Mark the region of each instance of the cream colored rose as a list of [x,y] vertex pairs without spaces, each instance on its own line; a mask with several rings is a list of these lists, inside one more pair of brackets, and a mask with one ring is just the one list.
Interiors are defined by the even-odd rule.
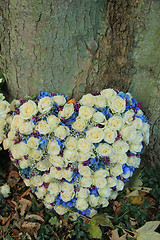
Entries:
[[109,187],[105,187],[105,188],[98,189],[98,192],[101,197],[109,198],[107,197],[109,197],[111,193],[111,189]]
[[117,115],[114,116],[113,115],[110,119],[109,117],[108,123],[108,127],[114,130],[120,130],[122,127],[124,123],[123,118]]
[[113,143],[113,148],[116,154],[125,154],[129,149],[129,145],[125,142],[127,141],[121,140],[119,140]]
[[1,132],[0,135],[0,145],[6,137],[5,133],[3,132]]
[[64,202],[68,202],[69,201],[74,197],[75,193],[74,192],[70,192],[66,191],[68,192],[61,192],[61,198]]
[[62,171],[61,170],[57,170],[55,167],[51,167],[50,170],[50,176],[56,179],[60,179],[64,176],[62,176]]
[[93,114],[92,121],[93,121],[97,123],[103,123],[105,121],[105,117],[103,113],[101,112],[97,112]]
[[53,105],[53,101],[52,98],[46,96],[46,97],[41,98],[38,103],[38,109],[40,113],[45,113],[49,112]]
[[127,179],[133,175],[133,172],[129,171],[125,174],[121,174],[121,177]]
[[110,157],[110,159],[111,163],[115,163],[124,164],[126,163],[128,158],[126,154],[112,154]]
[[0,117],[1,117],[5,118],[7,114],[10,110],[9,106],[11,105],[5,100],[3,101],[4,100],[0,100]]
[[115,200],[117,198],[118,194],[118,192],[116,191],[112,191],[112,192],[109,198],[112,200]]
[[55,129],[58,125],[60,123],[60,119],[54,115],[51,115],[47,117],[47,121],[48,125],[52,128],[50,129]]
[[49,204],[54,202],[56,197],[55,196],[54,194],[46,194],[46,195],[44,199],[45,202]]
[[135,114],[134,110],[132,109],[127,111],[124,113],[123,119],[124,119],[126,124],[131,125],[132,121],[133,121],[133,117]]
[[60,215],[64,215],[68,210],[69,209],[62,206],[55,205],[54,208],[55,211]]
[[109,187],[107,188],[112,187],[116,186],[117,182],[117,178],[113,176],[112,177],[108,177],[107,180],[107,186],[105,187]]
[[26,186],[30,186],[31,184],[31,180],[29,179],[23,179],[23,183],[24,182]]
[[92,177],[88,176],[90,177],[86,176],[88,177],[84,176],[83,176],[80,181],[80,185],[83,187],[90,187],[91,186],[93,181],[92,182]]
[[106,98],[107,100],[111,98],[116,96],[117,95],[116,91],[113,91],[115,90],[108,88],[110,89],[105,89],[100,92],[102,96]]
[[86,106],[81,106],[79,110],[79,117],[85,120],[90,120],[92,118],[94,111],[94,109],[90,107]]
[[42,177],[43,182],[48,183],[52,182],[53,178],[53,175],[52,177],[50,173],[48,174],[43,174]]
[[120,97],[118,96],[114,97],[112,97],[109,101],[109,106],[112,112],[115,113],[123,113],[125,111],[126,107],[126,101]]
[[144,145],[140,144],[131,143],[129,146],[131,152],[135,154],[141,152],[141,151],[143,147],[143,146]]
[[94,178],[94,185],[98,188],[104,188],[106,186],[107,182],[106,178],[104,177],[100,177],[98,178]]
[[127,163],[127,165],[132,166],[135,168],[138,168],[140,164],[141,159],[135,156],[131,156],[133,157],[129,157]]
[[98,108],[105,108],[106,106],[106,101],[105,97],[101,96],[103,95],[97,95],[99,96],[95,96],[95,106]]
[[39,139],[32,136],[27,140],[27,145],[31,148],[38,149],[39,144],[40,140]]
[[8,138],[5,138],[3,141],[3,146],[4,150],[5,150],[9,149],[13,146],[14,142]]
[[43,205],[44,203],[45,208],[49,209],[53,209],[53,206],[52,205],[48,203],[43,200]]
[[79,151],[84,152],[89,152],[91,148],[91,143],[86,139],[84,138],[82,138],[78,140],[77,145]]
[[43,183],[42,177],[39,175],[32,177],[31,180],[31,184],[38,187],[39,185],[40,187]]
[[136,133],[136,137],[134,141],[133,142],[133,143],[140,144],[143,140],[143,135],[141,131],[137,131]]
[[102,141],[104,137],[104,133],[102,129],[97,127],[93,127],[89,129],[86,133],[86,139],[91,142],[94,143],[98,143]]
[[60,190],[59,185],[57,183],[53,182],[52,184],[52,181],[49,185],[48,189],[47,189],[50,193],[51,194],[55,195],[56,196],[59,194]]
[[29,153],[29,157],[34,160],[40,160],[42,157],[42,151],[40,150],[35,149],[31,149]]
[[12,116],[8,115],[6,117],[6,123],[10,124],[9,125],[10,127],[13,119],[13,116],[11,115]]
[[79,152],[79,154],[78,161],[81,162],[87,161],[91,156],[91,152],[85,152],[87,153],[81,152]]
[[78,197],[75,205],[76,208],[81,211],[85,211],[88,207],[88,204],[86,200],[84,199],[86,198],[82,198]]
[[111,167],[110,169],[110,173],[114,176],[119,176],[117,175],[123,174],[123,172],[122,165],[120,164],[116,164],[116,165]]
[[21,142],[17,144],[12,146],[11,148],[11,152],[13,156],[15,159],[19,159],[23,157],[23,156],[28,154],[29,152],[29,147],[23,142]]
[[92,107],[94,106],[95,102],[95,97],[91,94],[85,94],[87,95],[83,95],[79,102],[80,102],[80,104],[85,106]]
[[65,104],[63,109],[61,112],[60,110],[58,116],[59,118],[64,117],[66,119],[70,118],[71,116],[74,112],[74,108],[73,103],[67,103],[69,104]]
[[65,126],[60,126],[56,128],[54,132],[56,137],[57,137],[63,140],[64,139],[69,135],[69,128]]
[[51,132],[51,128],[49,124],[44,120],[42,120],[38,122],[38,126],[37,124],[35,128],[40,134],[46,135],[44,134],[47,134]]
[[5,119],[0,117],[0,131],[2,131],[3,130],[6,123]]
[[146,144],[148,145],[149,143],[149,139],[150,133],[149,135],[150,125],[147,123],[143,123],[141,130],[143,134],[143,138],[145,139],[143,139]]
[[99,197],[99,204],[103,206],[101,207],[107,207],[109,205],[109,201],[107,199],[103,197]]
[[122,136],[123,139],[129,142],[134,142],[134,140],[135,140],[137,135],[136,128],[133,126],[124,126],[124,128],[122,128],[120,132]]
[[39,192],[35,192],[36,196],[41,199],[43,199],[43,198],[46,194],[47,191],[45,187],[43,186],[39,187],[37,187],[37,191]]
[[19,131],[21,134],[28,135],[32,133],[33,131],[34,124],[31,122],[24,122],[24,124],[23,122],[19,128]]
[[118,191],[119,191],[123,190],[124,186],[124,182],[120,180],[117,180],[116,189]]
[[84,166],[81,164],[78,165],[78,169],[79,173],[83,176],[87,176],[85,177],[91,176],[91,170],[88,166]]
[[57,95],[53,97],[55,103],[57,103],[57,105],[64,105],[66,102],[66,100],[64,96],[62,95]]
[[65,146],[67,149],[73,151],[71,150],[76,150],[77,148],[77,139],[74,137],[68,137],[65,142]]
[[92,207],[97,207],[99,204],[99,197],[97,197],[94,195],[90,195],[89,198],[89,203],[91,206]]
[[38,109],[36,103],[31,100],[28,100],[30,101],[24,103],[24,104],[20,106],[20,116],[24,119],[31,119],[33,115],[35,115],[37,113]]
[[149,143],[150,134],[149,131],[147,132],[143,135],[143,140],[146,145],[150,144]]
[[36,168],[41,171],[48,171],[51,165],[49,161],[45,159],[46,160],[43,160],[41,161],[36,164]]
[[109,144],[105,143],[100,143],[98,147],[96,148],[96,152],[101,156],[110,156],[112,154],[113,150],[113,149]]
[[74,162],[78,160],[78,152],[75,150],[71,151],[67,149],[65,150],[64,151],[64,156],[63,154],[65,161],[73,163]]
[[131,124],[133,126],[137,129],[141,129],[143,124],[142,119],[140,118],[134,118],[136,119],[132,121]]
[[30,161],[26,160],[20,160],[19,163],[19,165],[21,169],[28,168],[30,165]]
[[61,185],[61,191],[66,192],[74,192],[74,184],[66,182],[63,182]]
[[15,130],[10,130],[8,133],[8,137],[11,141],[12,140],[15,138],[16,132]]
[[55,140],[53,141],[49,141],[48,145],[47,146],[48,154],[53,155],[58,155],[60,152],[60,146],[59,146],[57,141]]
[[67,181],[71,181],[72,179],[73,172],[72,172],[70,168],[68,169],[62,169],[62,174],[63,178],[67,180]]
[[50,162],[53,166],[58,167],[63,167],[64,166],[64,162],[62,157],[60,156],[51,155],[49,159]]
[[80,118],[76,118],[76,121],[72,124],[72,128],[77,131],[79,132],[83,131],[86,127],[87,125],[85,120]]
[[103,131],[104,131],[104,141],[111,144],[112,143],[114,142],[116,137],[117,137],[117,133],[116,130],[110,129],[112,128],[105,127]]
[[11,123],[11,129],[13,129],[18,130],[20,126],[24,123],[24,119],[22,119],[20,115],[15,115]]
[[87,198],[88,197],[90,193],[89,189],[81,187],[80,188],[77,192],[76,194],[77,198]]
[[102,169],[100,169],[95,172],[94,173],[94,178],[106,178],[104,177],[109,176],[109,174],[108,170]]

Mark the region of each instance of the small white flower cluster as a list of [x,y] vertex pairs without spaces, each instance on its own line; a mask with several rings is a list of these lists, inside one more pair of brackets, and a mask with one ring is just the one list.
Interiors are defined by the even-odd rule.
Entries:
[[10,186],[8,184],[4,184],[4,185],[0,187],[0,194],[2,194],[4,198],[7,198],[9,196],[10,192]]
[[14,110],[8,114],[9,104],[5,101],[1,101],[0,106],[0,116],[3,116],[0,123],[4,129],[5,120],[7,125],[6,130],[2,139],[4,149],[8,149],[11,159],[19,169],[26,185],[31,187],[38,198],[42,199],[47,208],[52,208],[60,215],[65,213],[71,208],[75,209],[81,214],[89,215],[96,208],[103,207],[107,207],[110,199],[115,199],[120,191],[124,188],[124,183],[132,174],[135,168],[138,168],[140,163],[140,154],[143,148],[142,142],[148,144],[149,140],[149,125],[145,116],[140,108],[140,105],[129,93],[117,92],[112,89],[104,89],[100,93],[86,94],[77,102],[73,99],[67,101],[67,96],[51,94],[47,92],[40,92],[36,101],[28,100],[14,101]]

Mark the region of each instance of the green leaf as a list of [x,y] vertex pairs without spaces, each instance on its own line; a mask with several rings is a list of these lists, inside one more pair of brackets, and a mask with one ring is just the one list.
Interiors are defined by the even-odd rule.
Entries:
[[91,219],[96,220],[96,224],[98,225],[99,223],[101,226],[105,226],[109,227],[114,228],[114,227],[110,219],[108,217],[110,216],[106,213],[102,214],[96,215]]
[[96,220],[92,219],[91,219],[90,223],[89,221],[88,231],[91,235],[93,238],[102,239],[102,232],[99,226],[97,226]]
[[49,221],[49,223],[53,226],[54,226],[58,227],[60,224],[58,221],[56,216],[52,217],[51,217]]

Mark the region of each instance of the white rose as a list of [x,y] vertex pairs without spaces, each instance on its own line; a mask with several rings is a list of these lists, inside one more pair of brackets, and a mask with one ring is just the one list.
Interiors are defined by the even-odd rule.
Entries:
[[111,189],[109,187],[105,187],[105,188],[98,189],[98,192],[100,196],[107,198],[109,197],[111,193]]
[[79,164],[78,169],[79,173],[84,176],[87,176],[85,177],[91,176],[91,171],[89,167],[88,166],[84,166],[81,164]]
[[88,216],[91,218],[95,215],[97,214],[97,209],[96,211],[93,207],[90,211],[90,214]]
[[86,106],[81,106],[79,109],[79,117],[85,120],[90,120],[92,118],[94,111],[94,109],[90,107]]
[[119,140],[113,143],[113,148],[115,152],[115,153],[120,154],[125,154],[129,149],[129,145],[125,142],[127,141]]
[[104,137],[104,133],[102,129],[97,127],[93,127],[89,129],[86,133],[86,139],[91,142],[94,143],[98,143],[102,141]]
[[83,138],[79,139],[77,143],[79,151],[84,152],[89,152],[91,148],[91,144],[87,139]]
[[23,142],[21,142],[11,147],[11,152],[14,158],[15,159],[19,159],[23,157],[23,156],[28,154],[29,152],[29,147]]
[[93,107],[94,106],[95,100],[94,96],[91,94],[85,94],[87,95],[83,95],[79,102],[80,102],[81,105],[90,106],[88,107]]
[[118,194],[118,192],[116,191],[112,191],[112,192],[109,198],[112,200],[115,200],[117,198]]
[[44,201],[43,202],[43,203],[45,207],[45,208],[50,209],[54,208],[53,207],[52,205]]
[[60,146],[59,146],[57,141],[55,140],[53,141],[49,141],[48,145],[47,146],[48,154],[53,155],[58,155],[60,152]]
[[94,178],[106,178],[104,177],[109,176],[109,174],[108,170],[102,169],[100,169],[95,172],[94,173]]
[[132,121],[131,124],[133,126],[137,129],[141,129],[143,124],[142,119],[140,118],[134,118],[136,119]]
[[94,178],[94,185],[98,188],[104,188],[106,186],[107,182],[106,178],[104,177],[100,177],[98,178]]
[[124,122],[122,117],[121,117],[117,115],[114,116],[113,115],[110,119],[109,117],[108,124],[109,128],[113,129],[114,130],[120,130],[122,127]]
[[129,110],[124,113],[123,119],[125,120],[125,124],[126,122],[129,126],[131,124],[133,120],[133,115],[134,117],[135,113],[133,109]]
[[121,177],[127,179],[133,175],[133,172],[129,171],[125,174],[121,174]]
[[8,138],[5,138],[3,141],[3,146],[4,150],[5,150],[9,149],[13,146],[14,142]]
[[69,209],[62,206],[55,205],[54,208],[55,211],[60,215],[64,215],[68,210]]
[[92,207],[97,207],[99,204],[99,197],[97,197],[94,195],[90,195],[89,198],[89,203],[91,206]]
[[130,142],[134,142],[134,140],[135,140],[137,135],[136,128],[133,126],[124,126],[124,128],[122,128],[120,132],[122,136],[123,139]]
[[9,196],[10,192],[10,186],[8,184],[4,184],[4,185],[0,187],[0,192],[4,197],[5,198]]
[[3,130],[6,123],[5,119],[4,118],[0,118],[0,131],[2,131]]
[[76,150],[77,148],[77,139],[74,137],[68,137],[65,142],[65,146],[67,149],[73,151],[71,150]]
[[24,122],[24,124],[23,122],[19,128],[19,131],[21,134],[28,135],[32,133],[33,131],[34,124],[31,122]]
[[42,120],[38,122],[38,126],[37,124],[35,128],[40,134],[45,134],[43,135],[50,133],[51,132],[51,128],[49,124],[44,120]]
[[30,101],[24,103],[24,104],[20,106],[20,116],[24,119],[31,119],[33,115],[35,115],[37,112],[38,111],[36,103],[31,100],[28,100]]
[[112,154],[113,150],[113,149],[109,144],[105,143],[100,143],[98,147],[96,148],[96,152],[101,156],[110,156]]
[[143,146],[144,145],[140,144],[131,143],[129,146],[131,152],[135,154],[141,152],[141,151],[143,147]]
[[51,115],[47,117],[47,122],[51,128],[55,129],[58,125],[60,123],[60,119],[58,118],[54,115]]
[[128,158],[126,154],[112,154],[110,157],[110,159],[111,163],[115,163],[124,164],[127,162],[127,158]]
[[27,140],[27,145],[31,148],[38,149],[39,144],[40,140],[39,139],[32,136]]
[[31,184],[38,187],[39,185],[40,187],[43,183],[42,177],[39,175],[32,177],[31,180]]
[[109,106],[112,112],[115,113],[123,113],[125,111],[126,107],[126,101],[120,97],[118,96],[114,97],[112,97],[109,101]]
[[77,192],[76,194],[77,198],[87,198],[88,197],[90,193],[89,189],[85,189],[87,188],[80,187],[80,188]]
[[55,136],[63,140],[63,139],[67,138],[65,137],[69,135],[69,128],[65,126],[59,126],[59,128],[58,126],[56,130],[55,128],[54,134],[55,132]]
[[78,160],[78,152],[74,150],[72,151],[71,151],[67,149],[65,150],[64,151],[64,156],[63,154],[65,161],[73,163],[74,162]]
[[51,155],[49,159],[49,160],[53,166],[54,165],[56,167],[63,167],[64,166],[64,162],[62,157],[60,156]]
[[135,156],[132,156],[128,158],[127,165],[132,166],[135,168],[138,168],[140,164],[141,159]]
[[19,163],[20,168],[22,169],[26,168],[30,166],[30,161],[26,160],[20,160]]
[[46,189],[51,193],[49,194],[52,194],[56,196],[58,195],[60,191],[59,186],[57,183],[53,182],[52,184],[52,182],[48,185],[50,186]]
[[87,161],[91,156],[91,152],[83,153],[85,152],[79,152],[79,154],[78,161],[81,162]]
[[99,204],[103,206],[101,207],[107,207],[109,205],[109,201],[107,199],[103,197],[99,197]]
[[93,121],[97,123],[103,123],[105,119],[105,118],[104,114],[100,112],[97,112],[93,114],[92,122]]
[[117,178],[113,176],[112,177],[108,177],[107,180],[107,186],[105,187],[112,187],[116,186],[117,182]]
[[62,174],[63,178],[67,180],[67,181],[71,181],[72,179],[73,172],[72,172],[70,168],[68,169],[62,169]]
[[46,97],[41,98],[38,103],[38,109],[40,113],[45,113],[49,112],[53,105],[53,101],[52,98],[46,96]]
[[78,197],[75,205],[76,208],[81,211],[85,211],[88,207],[88,204],[86,200],[84,199],[86,198],[82,198]]
[[71,116],[74,112],[74,108],[73,103],[68,103],[67,105],[66,103],[62,111],[59,111],[58,116],[59,118],[63,118],[62,117],[66,119],[70,118]]
[[76,118],[76,121],[72,124],[72,128],[77,131],[80,132],[81,132],[85,129],[87,125],[85,120],[80,118]]
[[84,176],[83,176],[80,181],[80,185],[83,187],[90,187],[91,186],[93,181],[92,182],[92,177],[88,176],[90,177],[86,176],[88,177]]
[[36,168],[41,171],[48,171],[50,167],[50,165],[49,161],[45,159],[46,160],[43,160],[39,162],[36,164]]
[[34,160],[40,160],[42,157],[42,151],[40,150],[35,149],[31,149],[29,153],[29,157]]
[[2,133],[1,131],[0,136],[0,145],[6,137],[6,136],[3,131]]
[[38,187],[37,190],[39,192],[35,192],[36,196],[41,199],[43,199],[43,198],[46,194],[47,191],[45,187],[43,185],[42,187]]
[[11,105],[6,101],[4,100],[5,101],[1,100],[0,101],[0,117],[4,117],[2,118],[6,117],[7,114],[10,110],[9,106]]
[[14,130],[10,130],[8,133],[8,137],[10,140],[14,140],[16,133],[16,131]]
[[143,134],[144,140],[144,141],[148,146],[149,142],[149,135],[150,125],[147,123],[143,123],[141,130]]
[[142,131],[137,131],[136,133],[136,137],[134,141],[133,142],[133,143],[140,144],[143,140],[143,136],[141,132]]
[[61,194],[61,198],[64,202],[68,202],[69,201],[74,197],[75,193],[73,192],[62,192]]
[[74,192],[74,184],[66,182],[63,182],[61,185],[61,191],[64,192]]
[[23,179],[24,182],[26,186],[30,186],[31,184],[31,180],[29,179]]
[[45,202],[50,204],[51,202],[52,204],[55,200],[55,195],[53,194],[47,194],[44,199]]
[[64,96],[62,95],[57,95],[53,97],[55,103],[57,103],[57,105],[64,105],[66,102],[66,100]]
[[123,173],[122,165],[118,164],[110,168],[110,173],[114,176],[118,176]]
[[102,96],[106,98],[107,100],[117,95],[116,91],[113,91],[115,90],[108,88],[110,89],[105,89],[100,92]]
[[112,143],[114,142],[116,137],[117,137],[117,133],[116,130],[112,130],[111,128],[106,127],[103,129],[104,133],[104,141],[111,144]]
[[150,144],[149,143],[149,139],[150,135],[149,131],[147,132],[143,135],[143,140],[146,145]]
[[62,177],[62,171],[61,170],[57,170],[55,167],[51,167],[50,170],[50,176],[57,179],[62,179],[63,175]]
[[95,96],[95,106],[98,108],[105,108],[106,106],[106,101],[105,97],[101,96],[103,95],[97,95],[99,96]]
[[119,191],[123,190],[124,186],[124,182],[120,180],[117,180],[116,189],[118,191]]
[[11,123],[11,128],[17,130],[18,130],[20,126],[24,123],[24,119],[22,119],[20,115],[15,115]]
[[52,177],[50,173],[48,174],[43,174],[42,177],[43,182],[48,183],[50,183],[53,179],[53,175]]

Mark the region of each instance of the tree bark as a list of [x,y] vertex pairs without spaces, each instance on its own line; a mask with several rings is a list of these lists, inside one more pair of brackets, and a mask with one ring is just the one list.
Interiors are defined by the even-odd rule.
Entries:
[[143,107],[150,121],[151,127],[151,143],[147,149],[144,160],[154,166],[159,163],[160,147],[160,119],[159,115],[160,109],[160,82],[158,81],[159,73],[160,52],[159,47],[159,27],[160,17],[158,0],[138,0],[134,1],[130,0],[97,0],[93,1],[87,0],[20,0],[1,0],[0,3],[0,40],[1,44],[0,53],[0,68],[6,79],[9,92],[14,97],[23,97],[26,95],[37,95],[39,91],[47,91],[58,92],[64,94],[68,94],[78,100],[84,93],[101,90],[104,88],[110,88],[119,89],[125,92],[129,90],[138,101],[142,101]]

